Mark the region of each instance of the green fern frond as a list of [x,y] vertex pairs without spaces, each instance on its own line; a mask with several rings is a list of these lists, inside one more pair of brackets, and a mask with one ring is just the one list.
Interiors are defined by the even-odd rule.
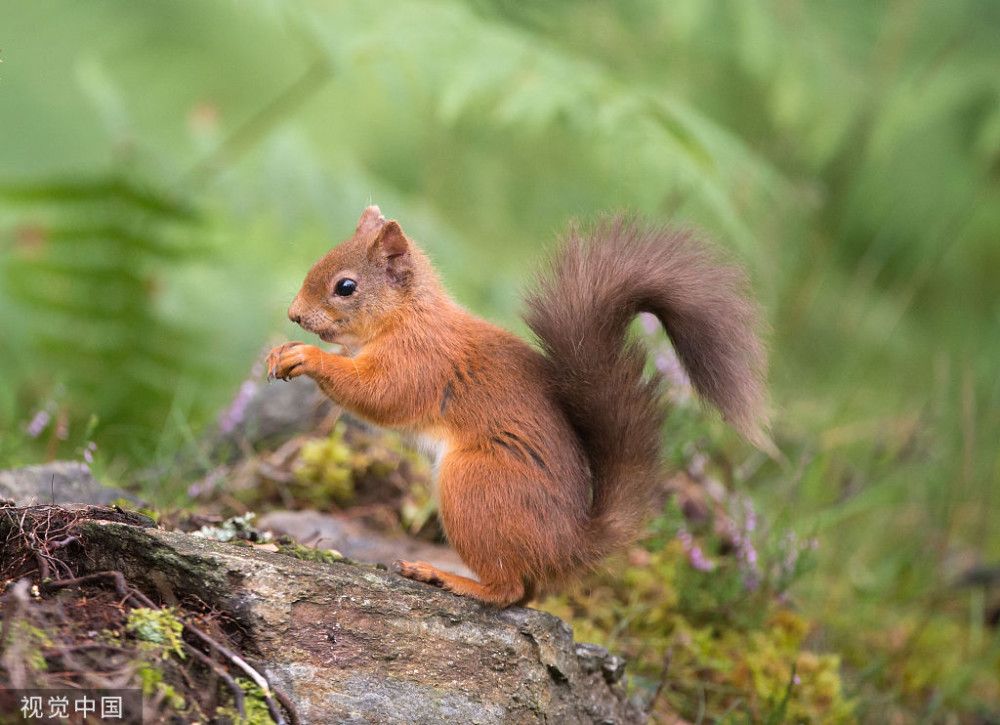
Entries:
[[545,144],[555,137],[584,159],[617,158],[644,179],[647,199],[633,202],[668,212],[699,209],[747,253],[760,241],[746,219],[754,198],[774,199],[786,184],[780,172],[738,137],[668,91],[664,85],[646,81],[638,83],[588,55],[552,41],[531,22],[498,23],[479,7],[471,9],[462,3],[401,2],[390,7],[306,4],[317,39],[333,66],[352,70],[339,81],[347,95],[356,86],[360,95],[380,94],[391,109],[403,117],[428,104],[435,121],[459,143],[466,129],[473,129],[491,149],[507,138],[528,144]]
[[201,342],[196,330],[179,327],[160,310],[158,285],[173,267],[195,260],[206,251],[198,235],[200,216],[191,205],[151,186],[118,174],[94,177],[65,177],[37,182],[9,183],[0,188],[0,199],[11,252],[2,268],[3,288],[13,310],[30,332],[25,335],[33,370],[33,388],[44,390],[60,385],[66,392],[66,404],[75,420],[89,419],[93,414],[127,431],[135,439],[154,440],[176,388],[188,376],[206,372],[191,366]]

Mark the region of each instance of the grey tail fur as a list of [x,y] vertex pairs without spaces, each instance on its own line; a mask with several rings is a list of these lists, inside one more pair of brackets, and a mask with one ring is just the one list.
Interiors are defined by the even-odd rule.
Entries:
[[665,413],[660,395],[661,377],[646,375],[646,350],[640,342],[629,339],[629,325],[638,312],[654,313],[664,327],[699,396],[711,402],[734,427],[751,442],[769,453],[774,448],[767,433],[765,389],[766,352],[757,335],[758,313],[748,294],[745,275],[737,268],[719,262],[712,249],[689,232],[644,225],[630,217],[616,217],[599,223],[586,236],[573,229],[562,242],[528,299],[527,322],[539,340],[550,366],[549,380],[555,396],[580,437],[590,461],[593,481],[592,536],[595,558],[628,543],[637,535],[649,510],[652,493],[661,475],[660,448]]

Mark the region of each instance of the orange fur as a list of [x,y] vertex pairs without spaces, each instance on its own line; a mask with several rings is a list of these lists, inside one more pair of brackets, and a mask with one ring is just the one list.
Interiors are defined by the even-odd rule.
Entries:
[[[527,601],[541,588],[585,569],[635,531],[659,463],[656,449],[660,423],[655,383],[633,378],[574,380],[604,393],[608,400],[582,413],[599,418],[605,405],[615,421],[627,415],[612,398],[636,399],[638,423],[624,425],[605,443],[592,441],[572,401],[579,395],[560,386],[558,377],[587,369],[571,359],[565,363],[573,369],[560,370],[560,340],[579,332],[539,330],[547,357],[509,332],[473,316],[449,299],[425,255],[408,239],[395,221],[385,221],[377,207],[367,208],[352,238],[334,248],[313,266],[289,311],[290,318],[327,341],[340,343],[348,354],[339,356],[296,341],[274,348],[268,358],[269,374],[280,379],[306,375],[314,379],[326,395],[353,412],[380,425],[438,438],[445,448],[439,471],[439,511],[448,539],[480,580],[453,575],[423,563],[397,562],[400,574],[500,606]],[[547,325],[539,311],[562,314],[543,289],[533,300],[533,324]],[[613,347],[604,351],[606,365],[624,353],[624,331],[603,325]],[[639,444],[620,444],[620,453],[596,454],[589,447],[615,447],[616,436],[637,433],[628,426],[638,425]],[[745,394],[750,402],[739,422],[747,424],[760,396],[756,388]],[[698,361],[711,367],[715,341],[706,339]],[[341,296],[334,290],[345,277],[357,282],[353,295]],[[725,294],[713,301],[720,314],[728,314]],[[597,313],[586,313],[587,325],[603,326]],[[634,306],[616,313],[626,321],[639,310]],[[637,386],[635,391],[608,389],[608,385]],[[754,360],[746,360],[747,375],[754,376]],[[748,317],[739,332],[752,336]],[[712,379],[719,391],[730,381]],[[743,371],[736,357],[725,362]],[[608,466],[608,457],[618,456],[617,466]],[[693,329],[698,324],[685,317],[684,324]],[[628,305],[613,299],[602,304]]]

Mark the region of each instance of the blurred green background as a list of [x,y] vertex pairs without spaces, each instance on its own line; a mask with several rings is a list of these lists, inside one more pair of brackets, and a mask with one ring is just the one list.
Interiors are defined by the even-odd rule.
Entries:
[[733,439],[725,445],[739,472],[728,484],[750,494],[771,521],[819,539],[817,568],[795,586],[803,608],[821,624],[818,641],[845,658],[846,686],[862,719],[998,718],[1000,667],[995,588],[959,584],[969,569],[1000,564],[1000,4],[992,0],[866,2],[698,0],[597,2],[484,0],[359,3],[199,0],[149,3],[6,1],[0,19],[0,466],[95,454],[105,476],[128,482],[129,473],[189,449],[271,342],[301,338],[284,313],[311,261],[350,232],[362,207],[375,201],[429,251],[456,297],[472,310],[518,329],[519,294],[542,253],[568,221],[622,208],[707,230],[748,267],[770,322],[776,437],[792,464],[782,471]]

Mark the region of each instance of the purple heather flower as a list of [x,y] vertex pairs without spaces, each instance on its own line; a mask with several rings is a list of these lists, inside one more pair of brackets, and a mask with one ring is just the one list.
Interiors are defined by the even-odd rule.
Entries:
[[[657,342],[653,350],[655,367],[668,382],[668,395],[678,404],[687,404],[693,397],[691,382],[672,346],[668,341]],[[651,313],[644,312],[639,314],[640,325],[646,335],[651,337],[657,334],[661,329],[661,324],[658,318]]]
[[51,415],[47,410],[43,409],[38,411],[27,425],[26,430],[27,434],[32,438],[37,438],[48,426],[51,421]]
[[187,493],[190,498],[197,498],[215,490],[225,481],[225,473],[224,469],[217,469],[212,471],[202,479],[189,485]]
[[782,575],[789,576],[793,574],[801,552],[805,547],[799,546],[797,537],[794,532],[788,532],[783,541],[784,555],[782,562]]
[[756,530],[757,524],[757,515],[752,500],[748,497],[743,497],[744,517],[744,527],[747,532],[751,533]]
[[747,565],[749,573],[756,574],[757,572],[758,554],[754,545],[749,536],[738,531],[734,537],[734,542],[739,559]]
[[665,344],[656,351],[654,359],[655,366],[668,382],[669,386],[668,390],[669,394],[679,405],[690,401],[693,396],[691,382],[673,348],[669,344]]
[[91,441],[86,444],[83,450],[83,458],[87,464],[93,464],[94,456],[93,454],[97,451],[97,446],[95,442]]
[[714,563],[708,560],[707,559],[699,546],[695,545],[694,544],[688,552],[689,561],[694,568],[700,571],[706,572],[714,570]]
[[245,418],[247,409],[257,390],[257,383],[248,379],[243,382],[232,402],[219,418],[219,430],[224,434],[229,434],[235,430]]
[[743,512],[736,511],[729,523],[728,530],[739,562],[743,572],[744,584],[748,590],[753,591],[759,586],[761,579],[758,563],[759,556],[752,539],[752,532],[757,528],[757,516],[752,503],[748,497],[740,496],[733,502],[738,504]]
[[704,474],[707,462],[707,456],[701,452],[697,452],[691,456],[688,466],[688,472],[693,478],[700,479]]
[[797,686],[801,684],[801,679],[799,675],[795,674],[792,679],[793,684]]
[[639,315],[640,323],[645,333],[649,335],[655,334],[660,328],[659,320],[652,313],[644,312]]
[[705,572],[712,571],[715,567],[714,563],[708,560],[701,548],[694,541],[690,533],[686,529],[682,529],[677,532],[677,537],[681,542],[687,555],[689,562],[694,569]]

